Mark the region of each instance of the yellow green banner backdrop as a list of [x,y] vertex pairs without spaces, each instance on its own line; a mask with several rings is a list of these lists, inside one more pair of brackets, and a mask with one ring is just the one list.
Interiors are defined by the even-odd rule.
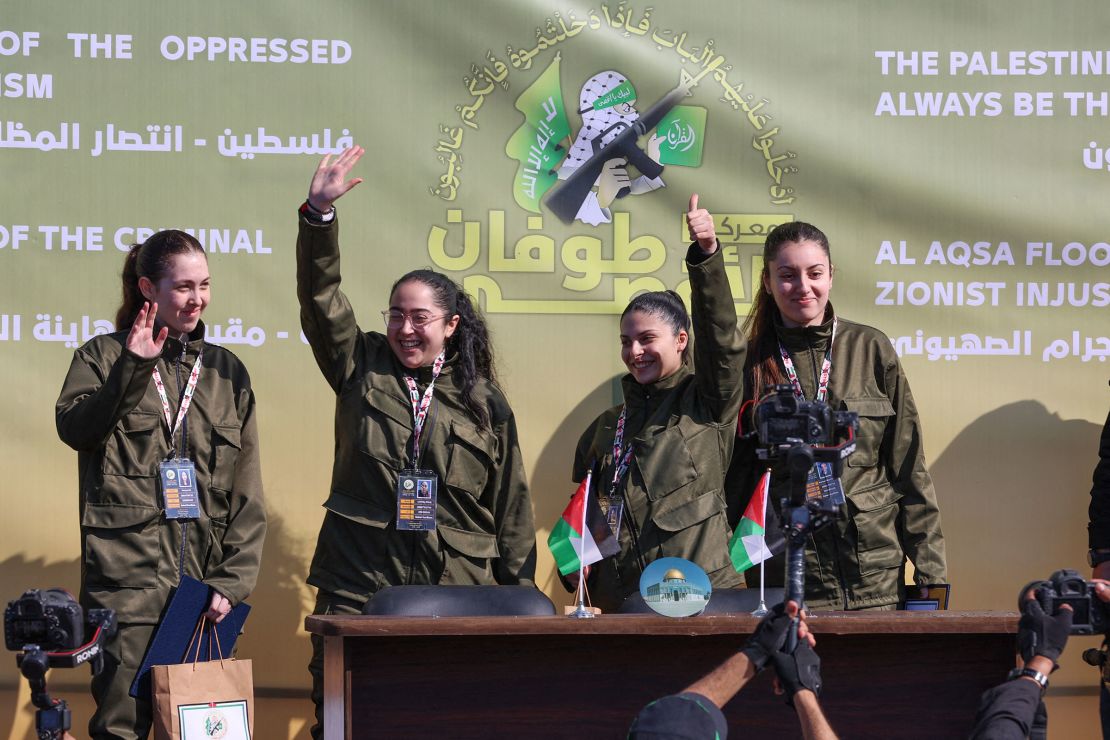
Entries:
[[[303,729],[308,645],[301,625],[314,597],[304,585],[331,469],[333,398],[299,333],[293,258],[297,210],[319,157],[354,142],[368,150],[355,173],[366,180],[339,203],[346,289],[366,329],[376,329],[391,281],[407,270],[428,265],[461,281],[490,318],[502,381],[519,420],[541,542],[538,584],[557,601],[566,601],[543,541],[568,500],[574,442],[591,419],[619,399],[618,315],[632,294],[667,287],[686,295],[684,210],[693,191],[716,217],[739,316],[746,316],[758,284],[762,240],[775,224],[800,218],[829,234],[836,271],[833,300],[840,314],[880,328],[891,337],[913,386],[944,521],[955,609],[1011,609],[1018,586],[1061,567],[1083,568],[1087,503],[1099,429],[1110,404],[1110,218],[1110,12],[1102,2],[1045,3],[724,1],[633,3],[456,2],[82,2],[8,2],[0,18],[0,481],[0,581],[5,601],[34,586],[75,585],[80,576],[75,457],[56,437],[52,409],[75,346],[112,327],[124,250],[159,228],[193,231],[208,249],[214,297],[205,317],[214,339],[234,349],[251,371],[258,400],[265,482],[272,524],[243,652],[254,659],[260,696],[292,696],[268,729],[283,736]],[[561,219],[549,202],[587,159],[677,89],[682,96],[634,143],[664,167],[657,177],[628,164],[625,197],[588,187]],[[54,679],[78,688],[84,673]],[[1095,685],[1075,668],[1075,685]],[[2,682],[15,691],[15,667]]]

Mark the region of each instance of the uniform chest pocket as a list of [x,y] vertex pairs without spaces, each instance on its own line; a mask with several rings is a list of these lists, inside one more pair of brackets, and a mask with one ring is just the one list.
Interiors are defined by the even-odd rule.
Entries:
[[379,389],[372,388],[365,394],[360,416],[354,423],[358,436],[358,445],[362,452],[393,469],[408,465],[408,448],[412,433],[412,418],[411,407],[407,407],[397,398]]
[[859,431],[857,435],[857,446],[855,452],[847,458],[848,467],[861,468],[869,468],[878,465],[880,447],[888,425],[896,415],[894,409],[887,396],[846,398],[841,401],[847,410],[857,413],[859,417]]
[[210,464],[210,487],[230,492],[234,486],[235,473],[238,459],[241,449],[241,428],[236,425],[212,425],[212,446]]
[[657,500],[698,479],[698,473],[688,442],[681,429],[673,427],[645,440],[637,440],[634,456],[636,466],[640,473],[647,496],[651,500]]
[[480,498],[493,471],[495,458],[493,450],[493,440],[471,426],[452,421],[448,442],[450,452],[445,481],[447,485],[467,492],[475,498]]
[[121,419],[105,446],[102,471],[106,475],[134,477],[156,477],[159,462],[165,458],[168,448],[162,428],[163,418],[155,413],[132,412]]

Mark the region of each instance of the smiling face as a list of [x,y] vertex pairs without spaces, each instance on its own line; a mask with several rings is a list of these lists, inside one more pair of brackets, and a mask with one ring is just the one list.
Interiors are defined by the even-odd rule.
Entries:
[[[401,320],[387,320],[386,335],[393,352],[404,366],[411,369],[431,365],[444,347],[447,340],[454,334],[460,319],[458,315],[448,316],[443,308],[436,303],[434,290],[428,285],[418,280],[409,280],[398,285],[391,296],[389,310]],[[422,327],[413,326],[413,318],[419,323],[426,321]]]
[[677,332],[661,315],[639,310],[634,310],[626,314],[621,321],[621,358],[636,381],[641,384],[649,384],[670,376],[680,368],[682,361],[682,354],[688,342],[687,332],[683,330]]
[[139,290],[147,300],[159,304],[156,322],[169,328],[171,335],[177,336],[190,334],[196,327],[210,299],[210,278],[205,253],[197,251],[188,251],[171,256],[164,274],[156,282],[144,277],[139,278]]
[[818,325],[822,323],[831,288],[833,273],[828,254],[818,242],[809,239],[798,242],[785,242],[780,248],[777,255],[767,263],[763,279],[764,288],[772,295],[782,317],[784,325],[791,327]]

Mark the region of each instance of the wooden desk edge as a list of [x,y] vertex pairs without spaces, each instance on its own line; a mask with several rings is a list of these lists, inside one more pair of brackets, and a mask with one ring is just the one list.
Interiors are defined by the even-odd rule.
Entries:
[[[591,619],[573,619],[562,616],[532,617],[394,617],[347,615],[310,615],[304,620],[307,632],[325,636],[358,637],[450,636],[477,635],[684,635],[693,637],[711,635],[750,635],[759,620],[747,614],[670,618],[654,615],[632,615],[610,614]],[[818,635],[879,634],[1016,634],[1019,616],[1016,612],[977,611],[973,612],[940,611],[936,612],[823,612],[812,615],[808,620],[811,630]]]

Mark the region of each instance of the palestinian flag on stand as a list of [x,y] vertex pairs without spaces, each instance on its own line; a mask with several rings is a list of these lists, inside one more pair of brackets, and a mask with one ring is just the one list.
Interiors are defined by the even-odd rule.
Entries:
[[728,545],[731,559],[736,571],[742,572],[776,555],[785,549],[785,539],[779,528],[772,526],[770,539],[767,535],[766,522],[770,483],[770,470],[766,470],[762,476]]
[[564,576],[578,571],[583,567],[619,553],[620,548],[596,499],[589,496],[589,486],[592,475],[588,474],[586,478],[579,486],[548,538],[548,544],[560,572]]

